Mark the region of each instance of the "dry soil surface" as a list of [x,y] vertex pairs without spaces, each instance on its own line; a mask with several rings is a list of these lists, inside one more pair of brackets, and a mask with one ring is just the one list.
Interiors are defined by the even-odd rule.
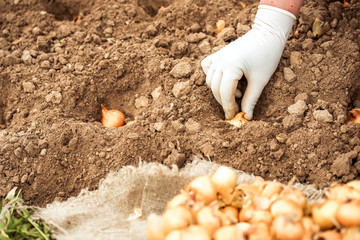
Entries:
[[[82,188],[96,189],[100,181],[108,172],[118,170],[125,165],[137,165],[140,161],[182,165],[193,160],[194,155],[260,176],[285,182],[293,180],[323,188],[334,182],[346,182],[360,177],[360,124],[345,124],[348,111],[356,107],[360,108],[360,74],[359,37],[360,3],[354,0],[349,7],[338,1],[307,0],[294,26],[277,69],[261,96],[255,109],[253,121],[239,128],[224,122],[224,113],[207,86],[200,65],[201,59],[249,31],[257,11],[258,1],[245,0],[246,9],[236,0],[46,0],[0,0],[0,197],[16,186],[22,189],[27,203],[42,206],[55,200],[64,200],[79,193]],[[120,109],[126,116],[126,125],[116,129],[101,126],[101,103],[110,109]],[[331,29],[323,36],[317,39],[312,36],[311,27],[316,17],[329,22]],[[227,28],[217,36],[213,31],[218,19],[225,19]],[[244,78],[238,86],[243,91],[247,85]]]

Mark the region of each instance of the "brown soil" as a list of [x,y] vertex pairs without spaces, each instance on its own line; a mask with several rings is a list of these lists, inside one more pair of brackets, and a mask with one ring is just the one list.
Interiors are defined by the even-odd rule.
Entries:
[[[0,0],[0,125],[0,196],[4,196],[12,188],[17,186],[23,190],[25,199],[30,204],[42,206],[55,200],[64,200],[79,193],[82,188],[95,189],[107,173],[118,170],[125,165],[135,165],[140,161],[183,165],[195,155],[257,175],[286,182],[293,179],[322,188],[333,182],[346,182],[360,177],[360,124],[345,124],[348,111],[355,107],[360,108],[360,76],[359,35],[360,3],[356,1],[346,8],[339,1],[307,0],[302,10],[291,35],[278,68],[263,93],[255,109],[253,121],[237,129],[223,121],[224,115],[205,82],[205,77],[200,68],[200,61],[211,52],[245,33],[252,22],[257,10],[258,0],[244,0],[248,7],[243,9],[238,1],[190,0],[75,0]],[[101,127],[101,105],[123,111],[128,125],[117,129]],[[318,39],[314,39],[311,32],[312,21],[317,17],[329,22],[332,26],[330,32]],[[234,34],[219,39],[212,31],[218,19],[226,20],[227,26],[236,29]],[[303,99],[306,107],[293,106],[299,115],[289,113],[288,107]],[[295,81],[283,75],[290,68],[296,75]],[[178,62],[185,67],[171,71]],[[246,81],[239,83],[240,89],[244,89]]]

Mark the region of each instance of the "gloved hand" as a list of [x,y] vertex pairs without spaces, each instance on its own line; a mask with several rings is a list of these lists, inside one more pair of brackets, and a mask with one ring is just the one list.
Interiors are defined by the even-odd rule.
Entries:
[[206,76],[206,83],[210,87],[216,99],[223,107],[225,114],[225,119],[230,119],[234,117],[235,113],[239,111],[239,107],[235,101],[235,94],[238,82],[244,74],[248,82],[246,90],[241,103],[241,111],[247,113],[243,116],[250,121],[253,116],[253,110],[259,97],[265,86],[276,69],[279,62],[288,37],[292,28],[293,23],[296,18],[293,14],[282,9],[264,5],[260,5],[253,25],[251,30],[244,35],[217,52],[207,57],[201,62],[202,68]]

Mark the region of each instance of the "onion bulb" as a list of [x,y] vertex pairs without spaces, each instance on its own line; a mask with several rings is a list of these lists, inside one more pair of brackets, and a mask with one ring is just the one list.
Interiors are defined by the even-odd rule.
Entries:
[[284,199],[280,199],[273,203],[270,210],[273,217],[275,218],[279,216],[284,214],[289,215],[293,215],[299,217],[297,218],[302,218],[303,216],[303,209],[297,204],[290,200]]
[[237,240],[237,229],[235,225],[230,225],[228,226],[224,226],[220,228],[215,232],[214,237],[213,235],[214,240]]
[[148,220],[146,229],[146,233],[149,240],[162,240],[164,239],[166,235],[165,233],[163,217],[155,214],[150,214]]
[[[328,240],[341,240],[343,239],[341,234],[338,232],[334,230],[326,230],[328,231],[321,232],[317,234],[316,233],[317,239]],[[352,240],[354,240],[353,238]]]
[[186,206],[186,205],[190,200],[189,196],[185,193],[181,193],[172,198],[167,204],[167,209],[170,209],[179,206]]
[[210,180],[210,176],[200,176],[191,181],[188,185],[185,186],[185,190],[189,192],[194,198],[193,200],[197,202],[199,201],[205,203],[203,204],[208,204],[215,200],[216,200],[217,196],[216,191]]
[[247,206],[249,207],[245,207],[240,210],[239,215],[239,222],[250,222],[250,221],[252,218],[255,210],[254,209],[252,206]]
[[270,229],[268,224],[261,222],[260,223],[254,224],[251,225],[251,227],[248,232],[248,238],[245,239],[254,240],[272,240],[271,234],[270,233]]
[[262,197],[266,197],[270,198],[275,196],[279,194],[283,189],[283,187],[281,183],[275,182],[266,182],[263,187],[261,194]]
[[164,227],[165,233],[167,234],[172,231],[182,229],[190,225],[192,221],[192,216],[189,210],[183,206],[178,206],[178,207],[167,209],[163,215]]
[[306,202],[306,198],[304,194],[304,193],[297,189],[293,188],[286,188],[281,192],[280,197],[286,199],[290,200],[298,204],[301,208],[305,208]]
[[225,27],[226,23],[224,20],[218,20],[216,24],[216,28],[217,27],[214,31],[216,35],[217,34],[221,32]]
[[337,201],[345,202],[352,199],[360,199],[360,192],[356,190],[355,189],[354,187],[347,185],[337,185],[330,187],[325,193],[325,197],[328,199],[339,200]]
[[349,110],[348,117],[348,118],[346,122],[348,124],[350,122],[356,123],[360,123],[360,109],[354,109],[350,111]]
[[125,117],[123,113],[117,110],[107,110],[101,103],[102,113],[102,118],[101,122],[103,126],[108,127],[112,127],[117,128],[124,125],[125,121]]
[[210,180],[214,187],[217,192],[221,194],[226,203],[228,204],[230,203],[225,201],[232,201],[231,194],[233,192],[237,182],[237,175],[235,171],[228,167],[222,166],[218,168],[217,168],[214,173],[210,176]]
[[305,217],[301,220],[304,228],[303,239],[301,240],[312,240],[313,238],[313,234],[319,231],[320,230],[318,225],[315,225],[313,221],[310,217]]
[[335,220],[335,215],[340,205],[339,201],[333,200],[326,200],[325,202],[319,205],[314,205],[312,208],[312,217],[315,224],[318,224],[321,228],[326,229],[332,228],[332,227],[336,225],[334,224]]
[[180,230],[175,230],[171,232],[166,236],[165,240],[182,240],[182,235]]
[[274,221],[272,225],[272,230],[273,236],[274,236],[279,240],[301,240],[303,236],[304,230],[304,228],[299,218],[293,215],[281,215],[274,219]]
[[360,200],[353,200],[349,202],[341,204],[336,213],[336,220],[343,226],[347,227],[351,227],[360,226]]
[[357,191],[360,192],[360,180],[354,180],[349,182],[345,185],[352,187]]
[[221,226],[221,222],[219,217],[215,215],[214,211],[216,211],[212,208],[207,206],[207,207],[202,208],[197,214],[196,216],[196,220],[197,224],[201,226],[211,235]]
[[346,228],[344,235],[343,240],[360,240],[360,228],[358,227],[349,227],[351,228]]
[[181,231],[182,236],[181,240],[210,240],[211,238],[209,234],[206,230],[199,226],[193,225],[192,225],[187,228]]
[[[234,224],[238,222],[238,218],[239,212],[236,207],[230,206],[226,206],[226,207],[220,210],[223,214],[221,215],[223,216],[222,218],[226,221],[223,221],[223,224],[226,225],[230,224]],[[225,222],[227,223],[224,223]]]
[[258,223],[263,222],[267,224],[271,224],[272,220],[272,216],[270,212],[265,210],[254,210],[251,218],[249,222],[252,223]]

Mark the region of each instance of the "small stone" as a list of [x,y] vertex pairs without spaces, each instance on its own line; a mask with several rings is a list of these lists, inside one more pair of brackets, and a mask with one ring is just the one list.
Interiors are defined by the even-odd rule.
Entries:
[[78,41],[80,43],[84,42],[85,36],[86,38],[86,33],[84,32],[76,32],[75,31],[74,36],[77,42]]
[[152,24],[150,25],[145,29],[145,33],[150,36],[156,36],[158,32],[157,28]]
[[51,102],[55,104],[59,104],[61,102],[62,98],[62,96],[60,92],[56,91],[52,91],[52,92],[48,94],[45,98],[46,102]]
[[307,93],[299,93],[295,98],[295,102],[299,101],[300,100],[304,101],[306,103],[310,102],[309,101],[309,97]]
[[181,167],[184,163],[186,159],[186,155],[183,153],[179,153],[178,150],[174,149],[173,149],[170,155],[165,159],[163,163],[167,166],[171,167],[173,165],[178,165],[176,166]]
[[191,118],[185,123],[185,126],[186,130],[190,132],[195,133],[199,132],[201,130],[201,126],[200,123],[197,122]]
[[171,124],[171,125],[176,131],[181,132],[185,130],[185,127],[183,123],[182,124],[180,120],[174,120],[176,121],[172,121]]
[[46,61],[43,61],[40,65],[41,68],[45,69],[49,69],[50,67],[50,62],[48,60],[44,60]]
[[14,176],[12,179],[13,184],[14,183],[18,183],[20,180],[19,176]]
[[333,122],[333,116],[327,111],[329,110],[315,110],[313,113],[314,118],[318,121],[330,123]]
[[302,119],[298,117],[293,115],[289,115],[284,118],[282,122],[285,129],[289,130],[290,129],[294,129],[294,130],[301,126],[302,122]]
[[177,98],[181,98],[180,97],[189,93],[191,89],[190,88],[190,81],[185,81],[187,82],[179,82],[175,84],[172,90],[173,95]]
[[100,44],[101,43],[101,39],[98,35],[94,34],[93,33],[91,37],[93,42],[97,44]]
[[286,142],[288,138],[287,134],[283,133],[281,133],[276,136],[277,141],[279,141],[281,143],[285,143]]
[[40,35],[41,33],[41,29],[38,27],[34,27],[32,30],[32,34],[36,36]]
[[305,50],[311,50],[314,46],[313,40],[309,38],[307,39],[305,39],[302,45],[302,48]]
[[192,69],[191,65],[187,62],[181,62],[177,64],[176,64],[170,72],[171,75],[176,78],[182,78],[190,76],[191,72],[192,74]]
[[228,28],[224,28],[217,36],[217,38],[223,39],[224,41],[228,41],[233,40],[237,38],[236,34],[235,29],[231,27],[226,27]]
[[324,58],[324,55],[322,54],[312,54],[310,57],[310,59],[314,65],[316,65],[320,63]]
[[40,139],[38,142],[39,149],[40,148],[44,149],[42,148],[47,148],[48,147],[48,143],[45,139]]
[[7,55],[3,60],[3,65],[6,66],[10,66],[14,65],[18,63],[18,59],[15,56],[11,55]]
[[271,151],[275,152],[275,151],[279,150],[280,147],[276,139],[272,139],[269,145]]
[[58,29],[60,33],[61,37],[65,37],[69,35],[70,35],[72,27],[72,26],[64,24],[63,24],[61,25],[60,25]]
[[154,101],[158,100],[162,93],[162,87],[160,86],[158,87],[151,92],[151,95]]
[[47,152],[47,149],[42,149],[40,153],[41,156],[45,156]]
[[25,64],[30,65],[32,62],[32,56],[30,55],[30,51],[26,50],[25,50],[22,55],[21,59]]
[[348,175],[350,172],[352,160],[356,158],[357,157],[357,153],[356,151],[352,151],[345,154],[340,155],[333,163],[330,169],[331,172],[338,177],[341,177],[345,175]]
[[215,151],[213,146],[208,142],[207,142],[200,147],[201,152],[205,155],[203,156],[209,157],[213,157],[214,155],[214,151]]
[[300,65],[302,62],[301,53],[296,51],[294,51],[290,53],[290,64],[292,68],[293,68]]
[[158,123],[154,123],[154,128],[157,132],[161,132],[163,130],[164,124],[163,122],[156,122]]
[[35,89],[35,85],[31,82],[23,82],[22,84],[24,92],[27,93],[33,93]]
[[240,23],[238,23],[237,26],[236,30],[237,36],[241,36],[248,32],[250,29],[251,31],[251,27],[247,25],[244,25]]
[[297,116],[303,116],[305,111],[309,108],[308,107],[304,100],[298,100],[296,103],[288,107],[288,112],[291,114],[293,114]]
[[28,174],[26,174],[22,176],[20,180],[20,181],[22,184],[26,183],[26,182],[28,178]]
[[104,32],[106,34],[112,34],[113,33],[113,29],[110,27],[109,27],[105,29]]
[[139,135],[136,133],[129,133],[127,136],[128,139],[139,139]]
[[190,26],[190,31],[193,32],[199,32],[201,29],[201,25],[200,27],[199,23],[195,23]]
[[284,73],[284,77],[286,81],[290,83],[295,81],[296,79],[296,75],[289,67],[285,67],[283,73]]
[[105,158],[106,154],[106,152],[103,152],[103,151],[99,153],[99,157],[101,158]]
[[75,71],[81,72],[84,68],[85,67],[81,64],[77,62],[77,64],[76,62],[74,67]]
[[26,145],[25,150],[31,157],[36,157],[38,153],[38,149],[36,145],[32,142],[31,141]]
[[196,43],[202,40],[200,39],[198,34],[196,33],[192,33],[194,34],[190,34],[185,37],[185,41],[189,42],[190,43]]
[[136,99],[135,100],[135,108],[139,109],[140,108],[147,107],[149,104],[149,99],[147,97],[143,96],[140,97]]
[[211,49],[211,46],[208,40],[204,40],[204,41],[200,43],[198,47],[201,53],[206,54],[210,53]]
[[15,149],[14,153],[16,157],[20,159],[22,156],[22,152],[23,152],[22,148],[19,147]]
[[230,146],[230,143],[227,141],[226,141],[222,143],[222,147],[227,148],[231,147]]

